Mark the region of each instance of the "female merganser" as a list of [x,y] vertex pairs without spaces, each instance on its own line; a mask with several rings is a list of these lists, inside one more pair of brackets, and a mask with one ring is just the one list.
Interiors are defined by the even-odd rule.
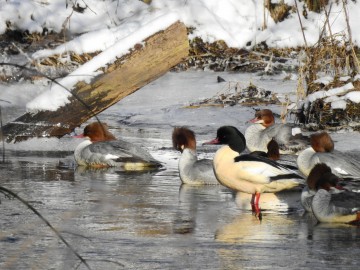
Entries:
[[273,139],[271,139],[267,145],[267,152],[261,151],[254,151],[249,154],[264,156],[262,157],[266,157],[272,160],[279,160],[280,158],[280,151],[278,143]]
[[266,151],[267,145],[273,138],[279,145],[281,154],[295,154],[309,145],[307,137],[301,134],[300,128],[295,127],[288,124],[279,124],[275,123],[275,119],[273,114],[271,110],[267,109],[263,109],[256,112],[254,119],[249,121],[255,124],[248,126],[245,132],[245,136],[247,143],[247,147],[251,152],[256,151]]
[[141,147],[125,141],[116,139],[110,132],[107,125],[103,123],[95,122],[88,125],[84,128],[84,133],[75,137],[84,137],[88,140],[83,141],[75,148],[74,155],[77,164],[81,166],[96,167],[119,167],[129,171],[134,171],[161,168],[161,163],[153,158],[150,154]]
[[288,168],[293,170],[298,171],[297,165],[296,164],[296,160],[293,155],[280,155],[280,151],[278,143],[273,139],[271,139],[267,145],[267,152],[259,151],[254,151],[249,153],[252,155],[258,155],[269,158],[270,159],[276,161],[282,165]]
[[317,193],[313,196],[311,207],[315,217],[321,222],[334,223],[341,223],[360,224],[360,193],[350,191],[342,189],[338,189],[339,178],[330,171],[323,174],[319,177],[315,187]]
[[306,184],[307,184],[303,189],[301,195],[301,203],[307,213],[312,211],[311,207],[312,201],[313,198],[316,193],[316,186],[322,176],[323,175],[327,173],[331,173],[331,168],[326,165],[327,164],[321,163],[317,163],[314,167],[310,172],[308,178],[307,176]]
[[266,192],[274,193],[280,191],[297,187],[304,184],[304,179],[293,171],[278,163],[265,157],[249,154],[245,154],[239,155],[245,150],[246,142],[244,135],[236,128],[232,126],[223,126],[217,130],[217,138],[207,143],[210,144],[227,144],[217,151],[214,157],[213,164],[216,177],[221,184],[233,190],[252,194],[252,199],[251,203],[255,214],[261,218],[259,204],[260,194]]
[[339,151],[334,150],[334,143],[330,135],[326,132],[321,132],[310,135],[310,139],[311,147],[304,150],[298,155],[297,160],[297,164],[300,171],[306,176],[308,176],[311,170],[316,164],[320,163],[324,163],[328,165],[332,170],[334,174],[341,178],[358,179],[360,178],[360,166],[356,160],[350,156],[343,153]]
[[196,142],[195,135],[193,131],[187,128],[183,127],[178,127],[173,129],[172,137],[173,147],[177,150],[181,152],[181,156],[178,165],[180,178],[183,183],[188,184],[196,185],[209,184],[213,185],[215,184],[219,184],[215,176],[213,168],[213,161],[209,159],[198,159],[196,151]]

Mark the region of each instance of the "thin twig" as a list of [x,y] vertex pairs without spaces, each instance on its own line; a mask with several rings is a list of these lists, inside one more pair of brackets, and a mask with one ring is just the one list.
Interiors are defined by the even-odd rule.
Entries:
[[349,21],[349,17],[348,14],[345,0],[343,0],[342,3],[343,3],[343,7],[345,15],[346,22],[348,31],[350,45],[352,50],[354,60],[356,64],[357,71],[359,71],[360,69],[360,64],[356,55],[355,50],[353,45],[351,29]]
[[37,215],[59,238],[75,255],[75,256],[79,258],[82,263],[89,269],[91,269],[86,260],[73,248],[57,230],[51,225],[49,221],[42,216],[36,209],[25,200],[12,191],[8,189],[1,186],[0,185],[0,190],[2,193],[10,195],[15,198],[21,202]]
[[1,105],[0,108],[0,139],[2,139],[2,159],[4,164],[5,162],[5,140],[3,139],[3,135],[2,131],[3,129],[2,114]]
[[304,30],[301,19],[297,3],[297,0],[295,0],[295,4],[296,8],[299,21],[301,28],[302,33],[304,40],[305,44],[305,48],[307,51],[307,43],[305,35]]

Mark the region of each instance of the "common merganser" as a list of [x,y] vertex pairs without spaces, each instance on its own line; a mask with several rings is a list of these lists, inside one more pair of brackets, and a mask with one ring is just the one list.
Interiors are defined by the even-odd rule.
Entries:
[[308,138],[301,134],[300,128],[293,126],[289,124],[283,124],[275,123],[275,119],[273,114],[271,110],[267,109],[263,109],[255,112],[255,118],[249,121],[253,124],[248,127],[245,132],[245,136],[247,143],[247,147],[251,152],[256,151],[266,151],[267,145],[273,138],[279,145],[281,154],[295,154],[307,147],[309,144]]
[[331,173],[331,168],[326,165],[327,164],[321,163],[317,163],[314,167],[310,172],[307,178],[306,183],[307,184],[303,189],[301,195],[301,203],[306,212],[310,212],[312,211],[311,207],[312,201],[313,198],[316,193],[316,186],[322,176],[323,175],[327,173]]
[[178,127],[173,129],[172,137],[173,147],[177,150],[181,152],[181,156],[178,165],[180,178],[183,183],[188,184],[194,185],[211,184],[209,185],[219,184],[215,176],[213,168],[213,161],[210,159],[198,159],[196,149],[196,140],[195,135],[193,131],[187,128],[183,127]]
[[319,177],[315,187],[316,189],[316,193],[313,198],[311,206],[313,214],[320,222],[333,223],[341,223],[360,224],[360,193],[354,192],[347,190],[337,188],[339,180],[337,176],[330,171],[323,174]]
[[305,184],[304,179],[293,171],[278,163],[265,157],[249,154],[245,154],[239,155],[246,149],[246,141],[244,136],[236,127],[230,126],[224,126],[217,129],[217,138],[207,143],[210,144],[226,144],[215,153],[213,164],[216,177],[221,184],[233,190],[252,194],[252,198],[251,203],[253,207],[253,211],[261,218],[261,214],[259,206],[260,194],[267,192],[273,193],[284,190],[295,188]]
[[320,163],[324,163],[328,165],[332,170],[334,174],[341,178],[360,179],[360,166],[356,160],[350,156],[345,154],[340,151],[334,150],[334,143],[330,135],[326,132],[320,132],[311,135],[310,138],[311,147],[308,148],[299,153],[297,160],[297,164],[300,171],[306,176],[308,176],[311,170],[316,164]]
[[155,159],[144,149],[134,144],[122,140],[116,139],[114,135],[108,130],[108,126],[103,123],[95,122],[85,126],[83,134],[74,137],[83,137],[88,139],[79,144],[75,149],[74,154],[75,159],[78,165],[92,167],[120,167],[127,171],[133,171],[153,169],[161,167],[161,163]]
[[254,151],[249,153],[252,155],[258,155],[269,158],[270,159],[276,161],[282,165],[288,168],[293,170],[298,171],[297,165],[296,164],[296,160],[293,155],[288,155],[284,154],[280,155],[280,151],[278,143],[273,139],[271,139],[267,145],[267,152],[259,151]]
[[271,139],[267,145],[267,152],[261,151],[254,151],[249,154],[264,156],[262,157],[266,157],[272,160],[279,160],[280,158],[280,151],[278,143],[273,139]]

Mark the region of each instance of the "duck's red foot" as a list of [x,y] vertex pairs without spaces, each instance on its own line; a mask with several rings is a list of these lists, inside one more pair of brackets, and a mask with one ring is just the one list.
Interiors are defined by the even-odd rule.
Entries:
[[255,217],[256,217],[261,221],[262,219],[262,217],[261,208],[259,207],[259,203],[260,193],[256,193],[252,195],[251,203],[252,211]]
[[348,222],[348,224],[356,226],[360,226],[360,211],[356,213],[356,219],[352,221]]

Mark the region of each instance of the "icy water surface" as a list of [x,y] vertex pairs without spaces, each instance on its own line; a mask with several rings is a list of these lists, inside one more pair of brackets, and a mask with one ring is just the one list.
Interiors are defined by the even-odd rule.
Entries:
[[[67,152],[45,153],[29,153],[13,152],[7,154],[8,161],[0,165],[1,185],[14,191],[38,210],[63,236],[88,263],[92,269],[278,269],[357,269],[360,234],[359,228],[343,225],[331,226],[317,224],[311,217],[304,215],[299,203],[299,192],[285,192],[278,195],[266,194],[262,195],[263,219],[261,223],[254,217],[249,209],[249,197],[245,194],[234,194],[222,186],[194,187],[181,185],[176,167],[177,153],[167,154],[166,170],[146,173],[125,173],[115,169],[97,170],[74,168],[71,162],[72,154]],[[18,201],[1,196],[0,269],[76,269],[80,261],[73,254],[39,218]],[[159,156],[172,149],[159,150]],[[288,209],[285,203],[290,203],[292,208]],[[82,264],[78,269],[87,269]]]
[[[253,109],[239,106],[224,108],[207,108],[196,110],[182,109],[188,100],[193,101],[192,90],[185,86],[181,96],[179,83],[172,87],[173,75],[168,75],[135,93],[99,115],[100,119],[109,123],[111,131],[116,135],[146,148],[158,159],[164,163],[165,170],[155,172],[137,173],[127,173],[114,169],[92,170],[74,166],[72,153],[76,140],[68,137],[58,141],[47,140],[34,146],[32,141],[14,146],[6,145],[5,162],[0,163],[0,185],[11,190],[35,207],[58,231],[80,256],[85,259],[91,269],[324,269],[358,269],[360,229],[352,226],[319,224],[310,216],[304,214],[299,202],[300,192],[284,192],[276,195],[264,193],[261,198],[263,213],[262,223],[253,216],[249,208],[249,194],[235,194],[221,186],[194,187],[181,185],[177,169],[178,153],[173,150],[170,139],[173,126],[186,124],[194,129],[198,136],[200,157],[212,157],[217,148],[201,146],[202,141],[213,138],[220,123],[237,125],[243,131],[246,119],[253,115]],[[73,253],[42,220],[16,199],[11,199],[0,193],[0,269],[87,269]],[[200,80],[198,75],[191,74],[186,77],[190,84]],[[204,80],[201,87],[213,88],[213,94],[219,90]],[[158,95],[157,89],[168,90],[173,88],[177,91]],[[201,92],[204,97],[209,94]],[[17,113],[11,110],[12,116]]]

